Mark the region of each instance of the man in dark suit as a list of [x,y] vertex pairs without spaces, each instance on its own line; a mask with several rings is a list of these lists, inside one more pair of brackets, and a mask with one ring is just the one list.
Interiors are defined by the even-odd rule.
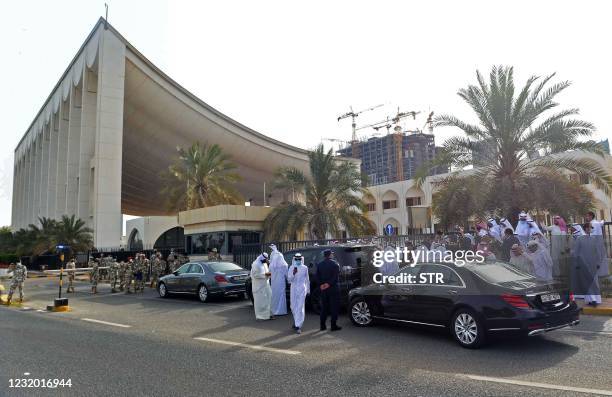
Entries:
[[329,248],[324,251],[325,259],[317,265],[316,275],[319,283],[321,294],[321,302],[320,325],[321,331],[326,330],[326,322],[328,315],[331,315],[331,331],[337,331],[341,329],[337,324],[337,320],[339,308],[340,294],[338,283],[340,267],[338,263],[332,259],[332,252]]

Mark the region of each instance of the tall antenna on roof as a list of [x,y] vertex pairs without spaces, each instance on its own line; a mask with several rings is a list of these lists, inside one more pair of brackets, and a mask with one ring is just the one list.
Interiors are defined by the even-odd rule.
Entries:
[[103,4],[105,5],[105,30],[109,29],[108,28],[108,5],[107,3]]

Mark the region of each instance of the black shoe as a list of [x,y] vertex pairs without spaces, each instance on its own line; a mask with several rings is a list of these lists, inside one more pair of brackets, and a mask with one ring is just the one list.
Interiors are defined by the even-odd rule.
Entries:
[[327,329],[325,325],[324,325],[320,327],[320,331],[326,331]]
[[331,327],[331,331],[338,331],[342,329],[342,327],[340,326],[335,325]]
[[292,327],[293,330],[297,330],[298,328],[298,326],[297,328],[294,324]]

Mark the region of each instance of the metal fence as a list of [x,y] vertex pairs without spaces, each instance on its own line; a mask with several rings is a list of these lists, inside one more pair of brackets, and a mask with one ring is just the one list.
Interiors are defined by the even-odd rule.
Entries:
[[[274,243],[281,252],[289,251],[306,247],[331,245],[340,244],[371,244],[384,246],[389,243],[399,246],[404,246],[407,240],[417,245],[433,239],[434,234],[410,234],[408,235],[374,236],[359,238],[332,239],[316,240],[286,241],[235,245],[233,248],[233,261],[243,267],[249,269],[252,263],[262,252],[266,252],[270,253],[270,245]],[[454,232],[451,237],[455,235]]]

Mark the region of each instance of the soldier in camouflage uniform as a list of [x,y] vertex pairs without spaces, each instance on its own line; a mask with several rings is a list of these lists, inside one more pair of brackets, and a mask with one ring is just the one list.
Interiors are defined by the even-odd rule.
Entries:
[[126,294],[130,294],[132,293],[131,288],[132,290],[132,282],[134,278],[134,262],[132,258],[129,258],[127,263],[125,265],[125,284]]
[[68,279],[67,293],[74,293],[74,287],[73,282],[74,284],[75,274],[76,264],[74,259],[72,259],[67,263],[66,267]]
[[124,291],[125,287],[126,273],[126,263],[122,260],[118,265],[119,288],[120,291]]
[[90,273],[91,289],[91,293],[93,294],[97,294],[97,287],[100,275],[99,269],[99,265],[98,260],[96,260],[90,259],[89,262],[88,267],[91,267]]
[[141,292],[145,292],[144,291],[146,284],[151,268],[151,264],[149,260],[150,259],[147,259],[145,254],[142,254],[141,258],[142,264],[142,272],[143,274],[141,284],[140,283],[140,288]]
[[12,272],[12,278],[7,299],[7,305],[10,305],[14,291],[17,289],[19,290],[19,303],[23,303],[23,287],[25,280],[27,277],[27,268],[20,263],[11,263],[9,266],[9,272]]
[[161,260],[161,256],[158,251],[155,256],[153,258],[151,262],[151,280],[150,287],[152,288],[156,288],[158,284],[159,280],[159,278],[163,270]]
[[133,265],[134,283],[134,291],[136,292],[140,291],[144,278],[144,262],[142,256],[142,254],[138,253],[135,260]]
[[117,292],[117,286],[120,284],[119,279],[119,264],[113,259],[115,258],[111,258],[111,260],[109,264],[109,279],[111,287],[111,292],[113,293]]

